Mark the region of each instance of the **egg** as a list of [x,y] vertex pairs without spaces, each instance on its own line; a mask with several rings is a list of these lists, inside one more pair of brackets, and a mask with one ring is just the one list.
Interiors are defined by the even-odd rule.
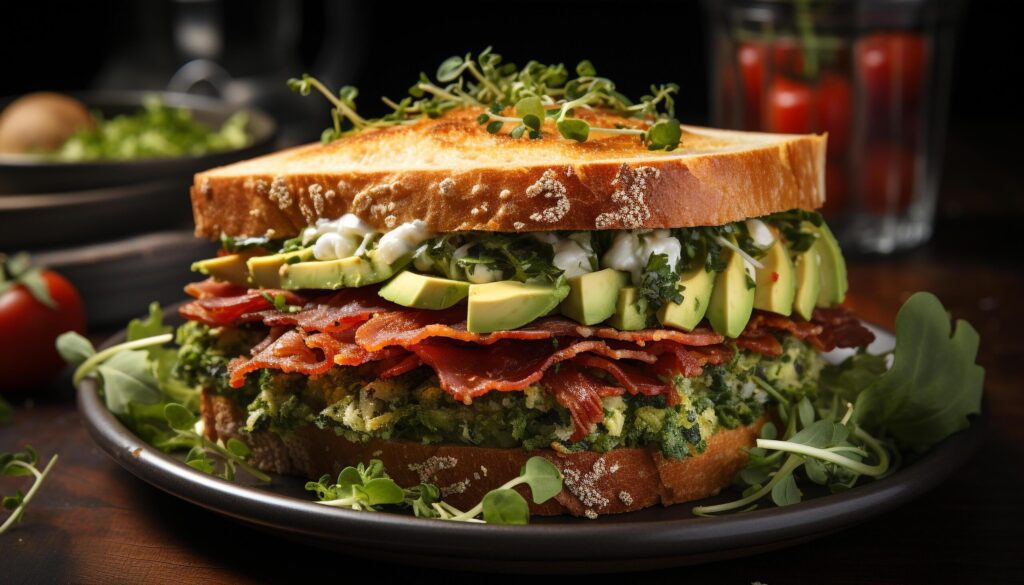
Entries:
[[38,92],[23,96],[10,103],[0,115],[0,153],[45,153],[57,150],[79,129],[94,127],[94,120],[84,104],[73,98],[61,94],[46,92]]

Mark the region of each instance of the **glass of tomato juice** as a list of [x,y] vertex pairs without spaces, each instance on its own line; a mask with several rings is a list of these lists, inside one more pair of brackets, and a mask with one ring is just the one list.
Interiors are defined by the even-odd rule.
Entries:
[[961,7],[958,0],[705,0],[711,33],[711,98],[713,123],[717,126],[756,131],[788,133],[828,132],[825,215],[845,246],[858,251],[886,253],[919,245],[931,236],[946,125],[955,23]]

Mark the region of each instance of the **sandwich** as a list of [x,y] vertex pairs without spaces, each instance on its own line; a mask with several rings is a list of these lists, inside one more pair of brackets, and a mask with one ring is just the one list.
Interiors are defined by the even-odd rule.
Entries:
[[[662,86],[634,105],[584,62],[571,77],[562,66],[509,67],[487,54],[445,61],[437,76],[443,87],[423,78],[389,116],[370,121],[355,114],[354,91],[324,92],[334,104],[334,123],[321,142],[199,173],[191,191],[197,236],[222,241],[222,253],[192,266],[202,276],[185,290],[193,299],[180,307],[178,376],[201,389],[204,431],[211,440],[241,439],[251,447],[251,463],[264,471],[313,478],[378,458],[399,484],[433,483],[455,507],[468,506],[519,473],[526,459],[540,454],[560,469],[564,488],[552,501],[530,505],[532,514],[594,516],[703,499],[731,484],[776,403],[813,395],[828,350],[865,347],[874,337],[842,306],[847,288],[845,261],[831,231],[814,210],[824,203],[826,136],[737,132],[681,125],[671,117],[673,86]],[[325,90],[314,78],[294,81],[299,90]]]

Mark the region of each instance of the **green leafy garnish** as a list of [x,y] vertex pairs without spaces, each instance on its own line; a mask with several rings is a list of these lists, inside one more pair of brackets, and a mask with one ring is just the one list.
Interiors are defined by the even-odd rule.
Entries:
[[97,352],[88,340],[74,332],[66,332],[57,338],[57,349],[66,362],[77,366],[72,380],[76,385],[87,376],[96,375],[101,383],[101,391],[107,408],[134,432],[155,447],[166,452],[187,450],[186,463],[196,469],[228,479],[234,479],[238,466],[260,481],[271,481],[268,476],[245,462],[249,455],[248,447],[236,439],[214,442],[207,439],[197,429],[199,406],[199,390],[185,384],[172,374],[177,361],[177,351],[164,345],[172,340],[171,327],[163,323],[159,304],[152,303],[147,319],[131,321],[126,329],[127,338],[125,342]]
[[196,156],[244,147],[250,141],[247,133],[248,115],[244,112],[238,112],[226,120],[220,128],[215,130],[194,119],[189,109],[167,106],[158,96],[149,96],[143,100],[143,108],[136,113],[121,115],[108,120],[94,113],[95,127],[80,130],[65,142],[53,155],[57,159],[72,162],[100,160],[124,160],[164,157]]
[[22,519],[26,508],[37,492],[53,467],[59,457],[55,453],[41,471],[37,465],[39,460],[37,452],[30,446],[26,445],[24,451],[12,453],[0,453],[0,475],[7,476],[34,476],[34,481],[26,493],[18,489],[13,496],[4,496],[0,502],[3,508],[11,512],[0,527],[0,534],[5,533],[9,528]]
[[523,483],[529,486],[534,503],[542,504],[562,491],[562,477],[557,467],[545,458],[536,456],[530,458],[521,470],[520,476],[487,493],[479,504],[464,513],[442,500],[439,489],[433,484],[421,484],[412,488],[402,488],[388,476],[381,461],[374,459],[368,464],[344,468],[335,480],[325,475],[317,482],[307,482],[306,489],[316,494],[320,504],[365,511],[381,511],[386,505],[412,509],[415,516],[458,521],[482,522],[497,524],[527,524],[529,517],[529,506],[521,495],[512,488]]
[[667,255],[655,253],[650,255],[646,266],[641,276],[641,280],[638,293],[647,300],[648,307],[656,311],[663,305],[670,302],[683,303],[683,298],[678,288],[679,275],[669,264]]
[[0,253],[0,295],[4,294],[9,290],[18,285],[24,286],[38,302],[52,309],[56,309],[57,305],[49,292],[49,288],[42,276],[42,269],[31,264],[30,256],[23,252],[10,257]]
[[975,329],[966,321],[958,320],[954,331],[947,313],[939,300],[931,293],[915,293],[902,307],[896,318],[896,340],[897,348],[891,368],[860,393],[856,400],[856,421],[867,428],[883,429],[903,446],[921,452],[948,436],[969,426],[968,416],[980,412],[984,369],[975,363],[980,339]]
[[970,425],[968,417],[979,413],[984,370],[975,363],[979,340],[976,331],[965,321],[957,321],[955,330],[951,329],[949,316],[937,298],[929,293],[915,293],[902,307],[896,319],[896,342],[891,369],[886,367],[886,357],[859,353],[823,371],[815,403],[805,397],[795,404],[781,396],[767,381],[756,377],[754,381],[779,401],[778,417],[786,426],[780,440],[772,422],[764,425],[755,448],[749,449],[749,463],[736,480],[744,489],[741,499],[728,503],[694,508],[694,514],[703,515],[754,508],[760,500],[769,495],[777,506],[799,503],[802,495],[798,487],[798,470],[808,480],[837,492],[853,487],[861,476],[880,478],[892,472],[891,455],[901,447],[921,452]]
[[[682,134],[681,126],[674,116],[674,95],[679,92],[676,84],[655,86],[635,104],[616,90],[613,81],[598,75],[591,61],[583,61],[578,64],[573,78],[563,64],[546,65],[532,60],[521,68],[511,63],[504,63],[501,56],[487,48],[478,55],[453,56],[445,60],[437,70],[435,84],[424,72],[409,90],[409,96],[398,102],[382,98],[392,112],[380,118],[368,119],[358,115],[355,100],[359,92],[352,86],[342,87],[336,94],[308,74],[288,81],[289,88],[305,96],[316,90],[332,103],[332,127],[323,132],[322,141],[330,142],[352,132],[367,128],[407,124],[423,117],[436,118],[451,110],[462,107],[486,108],[476,119],[492,135],[506,131],[513,138],[539,139],[552,131],[544,129],[547,124],[564,139],[584,142],[594,133],[629,135],[635,136],[650,149],[670,151],[678,147]],[[613,128],[596,127],[575,116],[576,111],[586,108],[603,109],[634,120],[648,128],[636,128],[619,125]]]

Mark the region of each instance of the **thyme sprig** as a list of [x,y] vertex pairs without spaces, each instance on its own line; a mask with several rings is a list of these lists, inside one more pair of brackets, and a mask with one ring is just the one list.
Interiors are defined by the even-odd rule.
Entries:
[[[423,117],[436,118],[453,109],[464,107],[486,108],[476,119],[489,133],[496,134],[509,127],[508,135],[517,139],[526,136],[536,140],[553,133],[545,128],[551,126],[563,138],[584,143],[592,133],[635,136],[651,150],[673,150],[679,145],[682,131],[674,111],[674,97],[680,88],[675,84],[652,85],[649,93],[635,103],[618,91],[610,79],[598,76],[593,64],[586,60],[578,63],[573,78],[563,64],[547,64],[531,61],[521,68],[506,62],[489,47],[477,55],[453,56],[441,63],[433,82],[424,72],[409,90],[409,95],[397,102],[385,97],[381,99],[393,111],[380,118],[365,118],[358,114],[355,101],[359,91],[351,86],[343,86],[336,94],[315,78],[306,74],[288,81],[288,87],[304,96],[316,90],[331,102],[332,127],[324,131],[321,137],[325,143],[367,128],[400,125],[414,122]],[[647,125],[645,129],[618,124],[612,128],[593,126],[575,115],[581,110],[606,110]]]

